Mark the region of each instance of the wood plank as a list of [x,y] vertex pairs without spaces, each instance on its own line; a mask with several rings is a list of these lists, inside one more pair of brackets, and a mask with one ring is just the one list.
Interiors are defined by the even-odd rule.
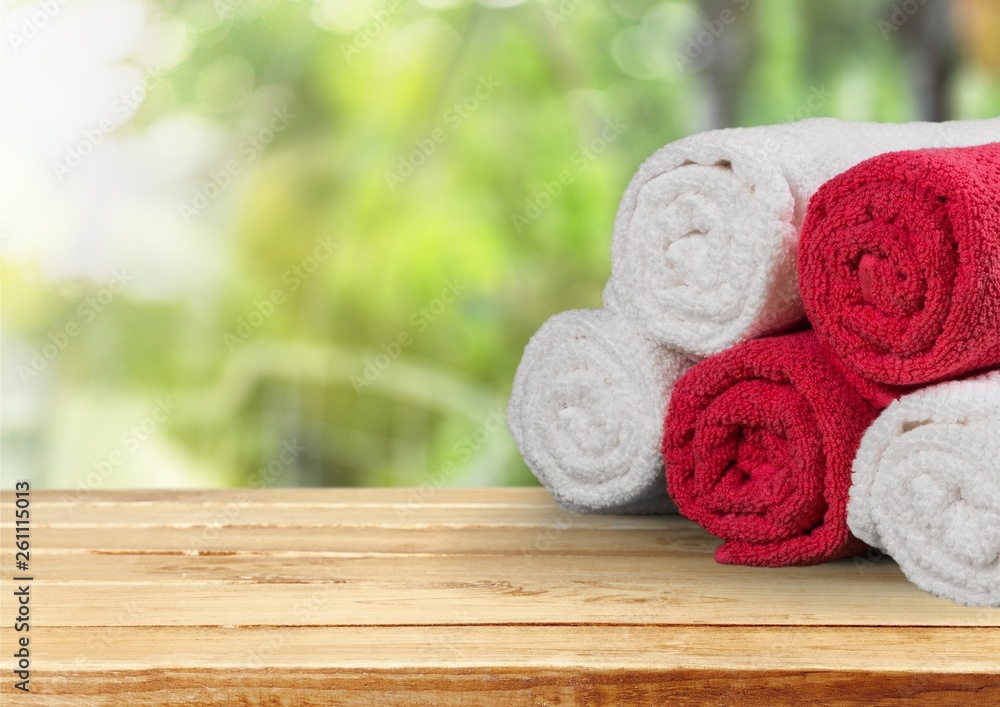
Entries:
[[[835,704],[861,700],[871,704],[897,704],[902,697],[918,704],[987,704],[1000,695],[995,656],[1000,650],[1000,631],[989,629],[913,629],[891,630],[705,627],[563,627],[465,627],[447,634],[425,627],[391,627],[361,631],[347,628],[159,628],[153,631],[131,628],[40,630],[32,646],[41,669],[33,673],[34,696],[55,705],[147,705],[168,703],[302,705],[351,704],[581,704],[704,704],[709,697],[730,704]],[[9,633],[1,643],[4,657],[14,652]],[[874,663],[859,646],[877,649],[880,659]],[[3,681],[3,695],[13,693],[12,681]],[[5,672],[12,667],[10,658],[0,661]]]
[[[608,557],[583,569],[575,556],[513,557],[499,564],[493,556],[402,555],[389,562],[382,556],[331,557],[254,555],[142,555],[41,553],[33,557],[33,575],[45,584],[82,585],[113,583],[117,585],[142,584],[164,585],[263,584],[380,583],[397,591],[403,582],[419,593],[439,586],[466,587],[472,594],[500,586],[525,587],[537,582],[541,573],[547,586],[566,585],[576,589],[580,598],[597,599],[610,590],[626,595],[655,596],[669,589],[673,614],[664,619],[661,609],[646,608],[641,618],[669,623],[679,616],[704,622],[705,586],[711,586],[718,603],[711,611],[731,624],[746,620],[739,609],[742,602],[771,595],[776,584],[797,597],[793,607],[786,607],[787,621],[913,625],[929,625],[931,619],[941,625],[1000,625],[1000,611],[959,606],[934,598],[910,585],[889,558],[873,563],[846,560],[805,568],[733,568],[716,564],[708,557],[676,557],[669,562],[649,562],[643,557]],[[4,576],[14,575],[12,552],[2,554]],[[852,599],[830,598],[831,587],[851,592]],[[845,577],[861,587],[845,588]],[[122,585],[115,591],[124,596],[130,590]],[[728,589],[733,578],[738,580],[737,590]]]
[[[294,705],[359,704],[646,704],[849,703],[979,704],[1000,701],[1000,610],[965,607],[934,598],[908,583],[891,560],[855,558],[813,567],[772,569],[721,566],[711,556],[719,541],[683,518],[574,516],[558,509],[543,489],[430,489],[416,497],[412,489],[157,491],[32,492],[32,686],[36,701],[59,705],[192,703]],[[4,529],[0,565],[5,579],[13,574],[12,493],[3,493],[0,509]],[[4,631],[0,667],[9,676],[17,634]],[[0,682],[0,695],[14,693],[10,679]]]
[[680,518],[654,529],[631,529],[543,526],[520,528],[514,526],[424,527],[301,527],[241,526],[181,528],[166,527],[144,528],[32,528],[32,545],[37,552],[57,550],[96,551],[216,553],[257,552],[307,554],[379,553],[392,554],[420,553],[517,555],[554,553],[596,556],[608,554],[659,557],[685,552],[702,554],[717,542],[703,530]]
[[[378,527],[403,528],[436,526],[454,528],[470,526],[507,527],[566,527],[570,525],[589,528],[634,529],[656,529],[678,520],[679,516],[616,516],[575,514],[560,509],[553,504],[480,506],[475,505],[415,504],[354,505],[346,504],[270,504],[243,500],[222,504],[176,502],[160,504],[154,503],[51,503],[32,507],[32,527],[60,528],[114,527],[120,528],[250,526],[293,527]],[[3,515],[0,527],[14,527],[14,517],[8,512]]]
[[[711,698],[726,704],[851,704],[896,704],[904,697],[912,704],[987,704],[1000,695],[1000,683],[992,656],[1000,652],[997,630],[913,629],[877,632],[857,629],[736,629],[725,627],[664,629],[580,626],[564,627],[464,627],[443,640],[440,633],[420,626],[361,630],[337,628],[178,629],[162,627],[153,632],[132,628],[39,630],[34,646],[37,664],[46,666],[33,675],[34,700],[43,699],[47,705],[148,705],[168,703],[302,705],[440,704],[448,702],[477,705],[516,704],[704,704]],[[880,660],[873,663],[857,648],[870,644],[877,634]],[[14,652],[9,632],[2,640],[3,656]],[[12,681],[3,681],[2,694],[13,693]],[[4,658],[0,666],[8,671],[11,660]]]
[[[33,698],[21,701],[60,707],[148,707],[162,705],[265,705],[269,707],[369,707],[459,704],[465,707],[495,707],[499,705],[551,705],[591,707],[595,705],[669,705],[673,707],[702,707],[706,705],[740,705],[852,707],[860,704],[876,707],[897,707],[901,704],[936,707],[998,704],[1000,696],[997,677],[979,673],[920,674],[866,670],[848,671],[630,669],[530,668],[499,666],[479,666],[472,668],[308,669],[294,668],[247,670],[200,668],[175,668],[171,669],[37,672]],[[4,683],[1,694],[11,693],[10,683]]]
[[[1000,622],[1000,612],[962,607],[927,595],[906,582],[890,560],[872,562],[859,558],[807,568],[770,569],[720,566],[710,556],[718,541],[690,522],[676,517],[655,519],[669,530],[657,532],[549,526],[543,530],[515,527],[446,529],[324,528],[138,528],[35,529],[33,571],[54,608],[79,617],[69,623],[113,621],[119,609],[115,603],[104,606],[93,598],[98,591],[114,593],[114,585],[129,582],[153,586],[129,591],[130,603],[142,609],[151,625],[179,620],[160,600],[198,605],[186,623],[242,623],[235,602],[274,602],[280,595],[302,603],[319,591],[337,602],[302,621],[307,624],[359,624],[375,609],[378,623],[407,623],[415,616],[458,607],[470,623],[490,623],[498,616],[511,623],[592,621],[596,622],[726,624],[990,625]],[[233,595],[222,583],[256,584],[259,576],[270,585],[318,584],[314,587],[242,587]],[[5,570],[9,571],[12,551],[1,553]],[[281,567],[298,569],[291,575],[281,575]],[[249,567],[237,564],[237,558],[257,564]],[[232,570],[228,576],[217,574],[223,566]],[[505,509],[500,514],[535,512]],[[300,570],[308,560],[314,572]],[[206,581],[206,571],[215,572],[213,581]],[[581,554],[594,559],[581,565]],[[185,582],[197,587],[171,587]]]
[[617,623],[651,625],[747,625],[996,626],[1000,621],[995,610],[957,606],[904,584],[881,584],[881,590],[860,581],[853,587],[841,580],[817,582],[810,585],[795,581],[776,582],[759,573],[755,582],[720,581],[716,587],[697,572],[656,582],[589,581],[584,574],[577,581],[554,581],[541,572],[530,578],[487,580],[469,573],[462,578],[435,580],[402,575],[386,580],[351,580],[336,578],[304,583],[152,583],[123,585],[114,583],[62,584],[35,580],[32,600],[47,608],[33,619],[38,626],[87,626],[116,624],[124,607],[134,614],[134,625],[356,625],[537,624]]
[[[995,675],[1000,648],[1000,629],[988,628],[745,627],[717,626],[561,626],[460,626],[461,630],[444,632],[429,626],[347,627],[279,627],[162,626],[152,630],[134,626],[40,628],[32,637],[33,654],[37,662],[53,672],[71,669],[153,670],[167,668],[255,668],[265,664],[276,672],[284,668],[420,668],[501,666],[544,669],[566,667],[612,669],[627,664],[630,669],[785,670],[836,670],[878,672],[906,671],[923,674],[967,673]],[[13,668],[14,633],[4,632],[0,668],[5,671]]]
[[[692,572],[705,573],[705,582],[736,578],[742,582],[766,581],[770,582],[801,581],[804,586],[857,575],[859,581],[896,584],[902,580],[898,567],[889,557],[873,562],[858,557],[804,568],[759,568],[722,566],[711,560],[710,547],[705,554],[678,554],[667,561],[652,561],[640,556],[609,556],[584,567],[577,556],[556,554],[512,556],[499,563],[493,555],[408,554],[393,556],[391,563],[381,554],[304,555],[280,553],[191,554],[177,553],[88,553],[68,551],[36,551],[32,556],[32,568],[41,581],[56,583],[114,582],[119,584],[148,583],[282,582],[287,583],[337,580],[390,580],[404,578],[446,581],[473,577],[493,581],[538,578],[541,572],[550,581],[637,582],[664,582]],[[6,575],[15,574],[13,549],[0,553],[0,568]]]
[[[31,506],[38,504],[89,503],[123,504],[144,503],[205,503],[220,505],[235,502],[248,496],[268,505],[364,505],[381,506],[418,503],[433,505],[471,505],[482,507],[533,505],[555,506],[549,493],[540,487],[460,488],[427,486],[410,488],[309,488],[161,489],[111,489],[73,490],[31,489]],[[14,490],[4,489],[0,491],[0,507],[13,505],[16,498]]]
[[[837,704],[837,698],[876,704],[906,698],[926,704],[950,704],[942,697],[988,703],[1000,690],[991,655],[1000,650],[997,630],[914,629],[878,632],[880,661],[873,665],[857,648],[871,641],[873,632],[854,629],[735,629],[727,627],[657,629],[583,626],[566,628],[489,626],[465,627],[447,637],[425,627],[393,627],[361,631],[341,628],[161,629],[151,632],[131,627],[112,628],[95,634],[92,629],[61,629],[36,633],[35,660],[46,668],[35,672],[33,690],[47,704],[158,704],[174,702],[307,705],[336,704],[435,704],[458,701],[465,705],[538,704],[541,699],[566,704],[704,704],[708,696],[743,705],[750,696],[764,704]],[[3,639],[3,655],[14,652],[9,634]],[[3,694],[12,693],[12,682],[3,681]],[[0,664],[7,671],[11,662],[5,658]]]

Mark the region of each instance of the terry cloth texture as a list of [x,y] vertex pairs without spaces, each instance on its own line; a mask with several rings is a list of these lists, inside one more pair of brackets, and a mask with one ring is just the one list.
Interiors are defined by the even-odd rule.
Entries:
[[681,513],[725,541],[715,554],[720,563],[765,566],[810,565],[855,554],[865,547],[849,533],[846,515],[851,466],[862,435],[877,413],[834,366],[830,352],[811,331],[749,341],[694,365],[675,385],[666,419],[663,449],[670,492]]
[[999,142],[977,147],[896,152],[869,159],[826,183],[811,200],[800,243],[799,264],[803,303],[815,329],[853,370],[875,382],[898,385],[919,385],[949,379],[971,371],[1000,364],[1000,146]]
[[718,130],[694,135],[666,145],[651,156],[634,175],[618,207],[612,241],[612,274],[605,292],[605,306],[620,308],[654,339],[698,356],[719,352],[743,340],[787,330],[804,316],[796,276],[797,241],[809,199],[825,181],[862,161],[885,152],[919,148],[976,145],[1000,140],[1000,119],[938,123],[872,124],[817,118],[784,125]]
[[890,554],[913,584],[938,596],[969,605],[1000,606],[1000,370],[963,381],[951,381],[914,392],[889,406],[866,432],[853,465],[853,480],[848,508],[848,525],[858,537]]
[[566,311],[550,318],[529,341],[516,373],[507,412],[510,431],[526,464],[562,507],[578,512],[651,514],[677,512],[667,496],[660,447],[662,420],[673,384],[689,364],[683,356],[647,340],[622,317],[604,309]]

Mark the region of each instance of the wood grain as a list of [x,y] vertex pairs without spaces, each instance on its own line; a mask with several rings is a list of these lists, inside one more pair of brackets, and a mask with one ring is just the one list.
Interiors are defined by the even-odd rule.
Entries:
[[[558,509],[541,489],[426,489],[32,492],[32,696],[17,695],[13,702],[62,705],[245,704],[253,705],[488,704],[966,704],[1000,702],[1000,611],[959,606],[921,592],[908,583],[891,560],[874,555],[805,568],[765,569],[718,566],[711,557],[718,541],[682,518],[575,516]],[[4,626],[11,626],[13,494],[0,493]],[[11,673],[16,634],[5,629],[2,640],[3,696],[14,697]]]

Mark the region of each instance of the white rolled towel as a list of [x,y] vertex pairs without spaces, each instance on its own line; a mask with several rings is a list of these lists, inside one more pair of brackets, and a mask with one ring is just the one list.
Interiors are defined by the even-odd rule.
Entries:
[[508,426],[526,464],[562,507],[575,512],[648,514],[677,512],[668,496],[660,447],[663,420],[672,385],[689,364],[683,356],[642,336],[624,317],[604,309],[580,309],[557,314],[544,323],[528,343],[516,373],[507,412]]
[[884,152],[918,148],[975,145],[1000,140],[1000,118],[939,123],[875,124],[816,118],[783,125],[710,131],[672,142],[651,155],[633,177],[618,207],[612,242],[612,274],[605,291],[605,307],[620,308],[655,340],[701,356],[719,352],[737,343],[788,328],[804,316],[796,276],[797,242],[809,198],[826,181],[855,164]]
[[924,590],[959,603],[978,606],[1000,606],[1000,370],[966,380],[949,382],[910,393],[886,408],[865,435],[855,459],[848,508],[848,524],[855,536],[892,556],[910,581]]

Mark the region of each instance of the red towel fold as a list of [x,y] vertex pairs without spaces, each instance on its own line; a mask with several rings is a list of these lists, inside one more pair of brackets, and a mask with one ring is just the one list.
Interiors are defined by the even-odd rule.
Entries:
[[681,513],[726,541],[715,553],[720,563],[766,566],[808,565],[856,554],[866,546],[852,536],[845,520],[852,461],[866,427],[876,418],[876,409],[866,402],[834,363],[829,348],[823,345],[811,330],[793,334],[750,341],[698,363],[676,383],[666,419],[663,446],[669,490]]
[[867,160],[825,183],[810,201],[799,244],[799,277],[803,303],[815,329],[855,371],[876,382],[898,385],[918,385],[951,378],[970,371],[1000,364],[1000,142],[976,147],[921,150],[889,153]]

